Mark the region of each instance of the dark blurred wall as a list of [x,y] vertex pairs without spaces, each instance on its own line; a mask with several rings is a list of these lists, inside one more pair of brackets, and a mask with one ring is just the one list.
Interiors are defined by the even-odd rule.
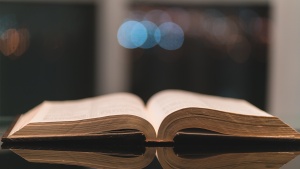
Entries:
[[95,7],[93,4],[49,3],[0,3],[0,28],[1,40],[0,63],[0,115],[7,115],[23,113],[33,107],[45,100],[54,100],[77,99],[94,95],[94,62],[95,56],[94,52],[95,44]]

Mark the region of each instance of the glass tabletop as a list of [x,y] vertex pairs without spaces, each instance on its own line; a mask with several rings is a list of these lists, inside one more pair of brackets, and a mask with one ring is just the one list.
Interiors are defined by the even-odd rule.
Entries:
[[[202,142],[199,144],[176,144],[165,147],[157,147],[146,145],[100,145],[95,142],[67,142],[55,143],[51,142],[18,144],[4,144],[0,142],[1,147],[0,152],[0,167],[9,169],[22,168],[41,168],[46,169],[59,168],[64,169],[73,168],[145,168],[149,169],[170,168],[245,168],[276,168],[291,169],[300,167],[300,143],[286,142],[275,143],[273,142],[267,143],[259,141],[252,141],[242,145],[235,142],[229,144],[222,141],[214,141],[213,144]],[[14,118],[8,117],[0,117],[0,135],[2,136]]]

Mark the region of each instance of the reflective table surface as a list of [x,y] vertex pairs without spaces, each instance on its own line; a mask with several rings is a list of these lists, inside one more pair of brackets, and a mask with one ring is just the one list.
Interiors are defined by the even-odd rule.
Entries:
[[[53,142],[32,143],[12,144],[4,144],[0,142],[1,147],[0,152],[0,169],[6,169],[29,168],[33,169],[38,168],[48,169],[89,168],[145,168],[149,169],[170,168],[216,168],[220,169],[233,168],[276,168],[291,169],[300,167],[300,143],[293,141],[286,141],[282,142],[270,141],[267,142],[254,140],[243,140],[239,142],[235,140],[214,140],[204,139],[204,141],[199,140],[187,143],[179,140],[177,143],[158,147],[151,145],[140,144],[136,145],[110,144],[103,144],[96,141],[75,141]],[[9,126],[13,118],[7,117],[0,117],[0,132],[1,136]]]

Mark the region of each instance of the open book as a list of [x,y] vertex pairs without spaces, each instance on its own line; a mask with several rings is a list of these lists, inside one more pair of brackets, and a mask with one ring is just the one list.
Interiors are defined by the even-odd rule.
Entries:
[[2,142],[16,141],[66,139],[97,137],[115,137],[137,135],[143,135],[146,142],[172,142],[175,136],[179,134],[185,134],[199,136],[224,136],[264,138],[287,139],[300,139],[300,134],[279,119],[259,109],[247,102],[243,100],[213,96],[178,90],[164,90],[153,95],[145,105],[138,96],[128,93],[117,93],[79,100],[71,101],[46,101],[21,116],[7,132],[2,138]]

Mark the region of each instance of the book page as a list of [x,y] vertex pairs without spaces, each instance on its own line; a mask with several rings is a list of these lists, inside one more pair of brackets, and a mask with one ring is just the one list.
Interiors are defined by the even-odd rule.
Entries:
[[18,120],[9,134],[9,136],[17,131],[23,127],[30,122],[31,119],[36,115],[39,110],[41,106],[42,105],[39,105],[29,111],[25,114],[22,114]]
[[145,108],[144,104],[141,99],[136,96],[132,94],[126,93],[115,93],[117,94],[112,94],[100,96],[96,97],[72,101],[45,101],[41,107],[39,111],[33,118],[30,122],[49,122],[68,121],[72,121],[103,117],[107,116],[116,115],[134,115],[145,119]]
[[149,112],[148,120],[154,127],[157,133],[160,125],[164,118],[170,114],[178,110],[185,108],[203,108],[216,110],[238,114],[244,115],[257,116],[261,116],[270,117],[271,115],[257,108],[246,101],[238,99],[229,98],[214,96],[207,95],[184,91],[178,90],[166,90],[158,93],[151,97],[147,104],[147,108]]

